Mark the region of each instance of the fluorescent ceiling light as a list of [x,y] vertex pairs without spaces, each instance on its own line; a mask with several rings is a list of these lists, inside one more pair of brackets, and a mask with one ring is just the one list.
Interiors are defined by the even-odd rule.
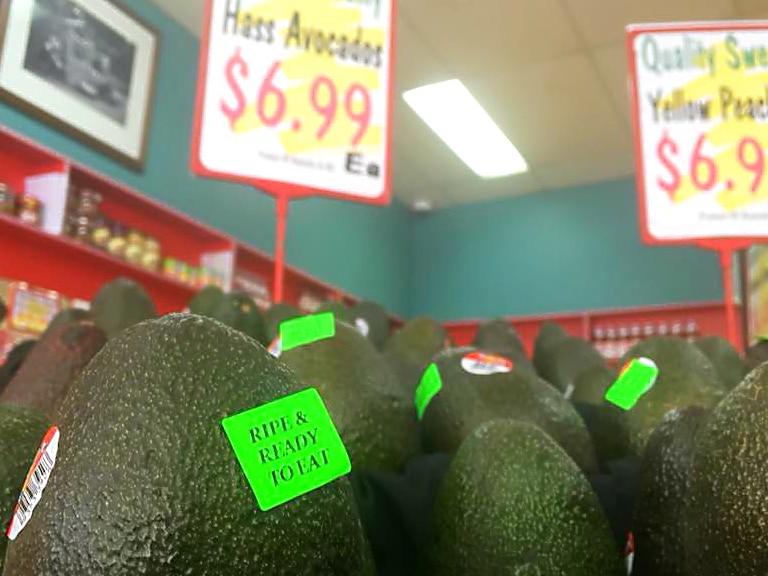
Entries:
[[403,98],[409,105],[442,140],[477,174],[484,178],[493,178],[526,172],[528,167],[523,157],[460,80],[455,79],[417,88],[403,93]]

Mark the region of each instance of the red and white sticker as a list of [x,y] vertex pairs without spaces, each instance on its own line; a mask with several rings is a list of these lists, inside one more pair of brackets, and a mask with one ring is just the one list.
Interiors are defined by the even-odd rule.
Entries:
[[268,347],[268,351],[273,357],[278,358],[282,355],[282,342],[279,334],[272,342]]
[[361,318],[356,318],[355,322],[355,326],[358,332],[365,337],[368,337],[370,330],[369,324],[365,319]]
[[57,427],[53,426],[47,432],[44,438],[26,478],[17,503],[15,507],[11,521],[7,531],[7,538],[13,542],[31,519],[34,510],[40,501],[44,490],[47,485],[55,464],[58,451],[60,433]]
[[464,356],[461,361],[462,367],[466,372],[476,375],[488,375],[511,372],[514,364],[509,359],[499,356],[477,352],[473,352]]
[[634,544],[634,540],[633,533],[629,532],[625,548],[624,555],[625,559],[625,563],[628,575],[631,575],[633,570],[633,564],[635,551]]

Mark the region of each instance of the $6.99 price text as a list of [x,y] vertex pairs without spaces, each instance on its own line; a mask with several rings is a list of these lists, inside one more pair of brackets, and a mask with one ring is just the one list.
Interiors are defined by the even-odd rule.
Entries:
[[[706,134],[702,134],[697,140],[691,156],[684,167],[679,167],[680,157],[680,148],[677,142],[667,134],[664,134],[656,146],[656,154],[664,173],[657,178],[657,185],[674,200],[682,185],[682,179],[686,172],[698,192],[712,191],[721,180],[717,164],[713,158],[705,154]],[[745,137],[738,142],[735,152],[739,165],[743,170],[752,174],[749,191],[756,195],[762,185],[765,171],[765,152],[759,141],[753,137]],[[727,177],[724,184],[728,190],[732,190],[735,182]]]
[[[352,83],[344,94],[340,95],[335,83],[332,79],[324,75],[318,75],[311,81],[308,97],[311,108],[323,119],[315,133],[316,141],[322,141],[333,125],[341,103],[346,115],[357,128],[351,137],[351,145],[356,146],[361,142],[371,124],[372,102],[368,89],[360,83]],[[288,112],[286,95],[275,83],[275,77],[281,69],[281,62],[277,61],[272,64],[258,89],[254,103],[256,115],[264,126],[274,128],[283,123]],[[236,49],[234,54],[228,60],[224,70],[225,79],[231,91],[234,105],[222,99],[219,104],[220,110],[229,121],[230,126],[233,130],[236,124],[246,113],[248,98],[241,84],[250,77],[250,68],[247,61],[241,56],[240,49]],[[292,122],[292,130],[297,133],[301,128],[301,119],[295,118]],[[360,101],[362,106],[356,105]]]

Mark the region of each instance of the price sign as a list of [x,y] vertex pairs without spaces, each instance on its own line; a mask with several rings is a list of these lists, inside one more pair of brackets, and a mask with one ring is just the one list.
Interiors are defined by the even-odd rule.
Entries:
[[195,174],[249,183],[276,195],[293,196],[320,194],[373,203],[389,202],[394,28],[395,0],[208,0],[202,47],[192,164]]
[[757,240],[768,236],[768,22],[655,26],[632,26],[628,32],[628,49],[636,140],[637,170],[643,239],[648,243],[672,243],[703,242],[714,247],[719,240],[724,245],[735,239]]

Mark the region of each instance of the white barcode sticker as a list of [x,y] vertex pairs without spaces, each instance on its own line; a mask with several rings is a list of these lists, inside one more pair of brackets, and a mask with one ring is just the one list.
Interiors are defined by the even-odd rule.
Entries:
[[465,355],[462,359],[461,364],[463,369],[470,374],[484,376],[511,372],[513,368],[513,364],[511,360],[500,356],[478,352],[473,352]]
[[566,388],[565,392],[564,393],[564,398],[568,400],[570,400],[575,390],[575,387],[573,383],[569,383]]
[[24,483],[7,532],[7,538],[13,542],[28,523],[34,510],[40,501],[56,462],[60,434],[58,428],[54,426],[49,429],[44,438]]

